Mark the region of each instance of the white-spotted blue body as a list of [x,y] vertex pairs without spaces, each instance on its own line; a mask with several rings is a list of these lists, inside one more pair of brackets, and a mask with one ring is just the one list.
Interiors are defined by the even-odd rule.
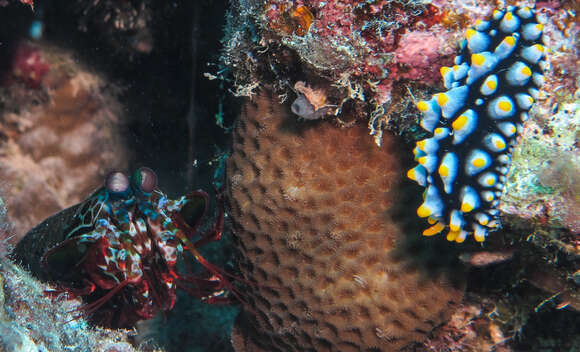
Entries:
[[502,11],[496,10],[488,21],[480,21],[466,32],[466,44],[455,60],[455,66],[441,69],[444,84],[448,91],[436,94],[428,101],[422,101],[417,104],[418,108],[424,115],[420,125],[434,136],[418,142],[414,151],[415,160],[420,164],[408,172],[408,177],[425,187],[424,201],[416,212],[420,217],[427,218],[432,226],[422,233],[428,237],[445,231],[448,241],[463,242],[468,235],[473,235],[476,241],[483,242],[489,232],[497,229],[499,223],[497,207],[510,165],[512,149],[533,104],[544,81],[543,70],[545,66],[545,48],[541,42],[543,26],[537,22],[535,9],[511,6]]

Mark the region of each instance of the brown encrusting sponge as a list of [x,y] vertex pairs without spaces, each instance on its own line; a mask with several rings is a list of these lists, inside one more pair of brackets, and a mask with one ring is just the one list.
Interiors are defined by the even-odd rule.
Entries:
[[233,226],[240,252],[240,266],[245,279],[257,283],[247,288],[246,297],[248,305],[236,324],[233,338],[236,351],[395,351],[426,338],[432,329],[446,320],[463,296],[463,273],[452,269],[461,266],[448,261],[455,256],[442,253],[447,247],[421,237],[415,221],[414,209],[419,200],[405,199],[417,192],[407,188],[414,186],[404,181],[405,167],[398,157],[403,144],[394,136],[385,137],[382,148],[378,148],[367,135],[367,127],[362,125],[342,130],[327,121],[298,121],[287,106],[278,104],[278,99],[263,91],[255,100],[245,105],[236,129],[232,156],[228,163],[228,181]]

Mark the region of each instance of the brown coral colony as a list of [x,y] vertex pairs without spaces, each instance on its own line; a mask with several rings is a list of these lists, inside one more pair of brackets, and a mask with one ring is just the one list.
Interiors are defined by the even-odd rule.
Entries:
[[348,129],[337,128],[329,121],[304,122],[296,119],[285,105],[279,105],[274,96],[264,93],[254,101],[246,104],[235,133],[234,152],[228,164],[228,179],[231,198],[231,214],[241,256],[241,271],[247,280],[265,284],[252,286],[247,294],[249,307],[237,324],[234,333],[234,342],[237,351],[393,351],[416,341],[422,341],[432,328],[445,320],[451,309],[462,296],[462,290],[452,285],[445,269],[427,273],[419,259],[430,257],[428,246],[409,242],[406,235],[407,220],[398,221],[397,204],[403,203],[402,192],[396,191],[401,185],[402,167],[396,152],[400,142],[393,136],[387,138],[382,148],[377,148],[367,134],[366,126],[359,125]]

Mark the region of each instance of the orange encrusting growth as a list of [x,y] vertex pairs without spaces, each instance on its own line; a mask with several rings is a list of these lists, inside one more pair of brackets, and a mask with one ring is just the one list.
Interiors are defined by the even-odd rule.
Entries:
[[307,34],[315,18],[311,11],[305,6],[301,5],[287,10],[285,5],[280,5],[280,11],[281,15],[274,20],[271,20],[269,24],[272,29],[283,33],[287,35],[295,34],[302,37]]

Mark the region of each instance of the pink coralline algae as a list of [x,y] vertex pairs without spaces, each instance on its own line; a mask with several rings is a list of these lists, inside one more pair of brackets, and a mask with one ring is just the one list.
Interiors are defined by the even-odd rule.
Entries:
[[340,80],[359,83],[367,81],[373,82],[372,86],[365,90],[376,102],[383,103],[391,100],[391,88],[394,81],[407,80],[432,84],[437,82],[437,74],[439,67],[450,64],[455,50],[452,34],[433,29],[445,16],[436,6],[426,5],[419,1],[409,1],[405,3],[384,0],[369,2],[347,0],[341,1],[299,0],[295,1],[277,0],[270,0],[265,8],[266,29],[281,37],[284,44],[296,50],[303,60],[333,80]]
[[433,85],[441,81],[438,67],[450,65],[456,50],[452,45],[448,44],[450,38],[444,34],[440,35],[424,31],[412,31],[404,34],[400,40],[406,44],[398,47],[395,51],[395,63],[390,66],[392,73],[402,79],[416,80],[420,76],[425,83]]
[[[380,147],[383,130],[388,129],[402,133],[414,129],[417,112],[410,108],[415,98],[422,99],[428,90],[441,88],[440,67],[452,65],[452,58],[457,51],[465,29],[472,21],[472,9],[459,11],[452,0],[428,3],[419,0],[401,1],[378,0],[368,1],[341,0],[337,1],[303,0],[232,0],[232,11],[227,19],[230,25],[225,38],[221,61],[226,70],[218,72],[216,77],[230,79],[235,83],[234,94],[238,96],[252,96],[258,86],[272,85],[281,98],[298,99],[299,106],[310,108],[292,87],[299,80],[324,87],[328,104],[337,108],[315,116],[328,119],[335,115],[339,124],[351,123],[342,119],[344,111],[355,110],[360,112],[357,119],[368,119],[369,132]],[[490,5],[474,5],[476,15],[488,11]],[[301,110],[299,115],[312,116],[307,108],[305,115]]]

